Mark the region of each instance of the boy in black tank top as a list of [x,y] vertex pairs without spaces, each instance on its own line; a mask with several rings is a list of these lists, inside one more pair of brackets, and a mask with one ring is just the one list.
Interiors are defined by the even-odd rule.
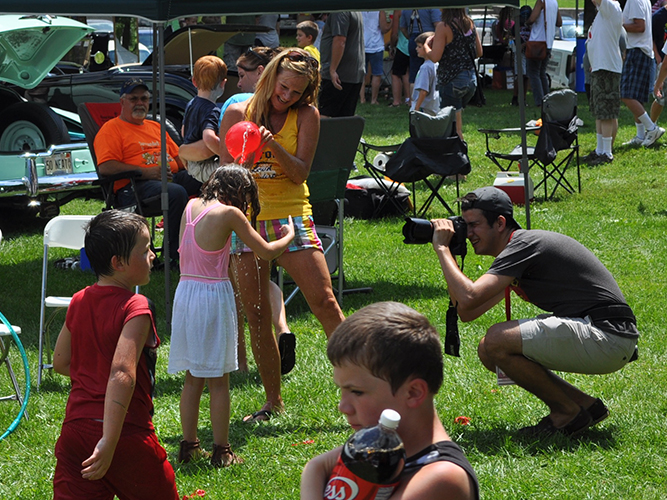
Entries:
[[[339,325],[328,341],[327,355],[334,367],[334,380],[341,390],[340,411],[346,415],[349,424],[355,430],[377,424],[381,412],[387,408],[395,409],[402,417],[397,430],[404,443],[407,456],[406,465],[399,484],[389,499],[414,500],[431,500],[445,497],[451,500],[479,500],[479,484],[472,467],[459,447],[450,439],[435,410],[434,398],[443,381],[443,365],[442,348],[437,331],[423,315],[402,304],[391,302],[381,302],[362,308]],[[302,472],[301,500],[321,499],[328,479],[340,452],[340,447],[311,459]]]

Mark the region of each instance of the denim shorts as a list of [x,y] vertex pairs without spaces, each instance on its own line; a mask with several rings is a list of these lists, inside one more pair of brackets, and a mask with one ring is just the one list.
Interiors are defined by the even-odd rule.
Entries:
[[461,110],[470,100],[474,96],[476,89],[476,75],[474,70],[465,70],[460,73],[451,81],[444,85],[439,85],[438,88],[440,95],[440,104],[441,108],[448,106],[454,106],[457,111]]
[[383,69],[383,52],[369,53],[365,53],[365,64],[366,70],[370,64],[372,76],[381,76],[384,74]]

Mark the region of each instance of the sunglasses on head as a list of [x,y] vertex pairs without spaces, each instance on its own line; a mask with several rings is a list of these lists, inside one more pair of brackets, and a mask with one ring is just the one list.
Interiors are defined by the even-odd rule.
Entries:
[[247,56],[254,56],[257,61],[259,61],[259,65],[261,65],[266,66],[270,61],[270,60],[260,54],[256,52],[251,48],[248,48],[244,55]]
[[310,65],[314,69],[318,69],[319,65],[318,61],[314,58],[312,56],[304,54],[300,52],[294,51],[289,51],[284,57],[294,62],[305,62]]

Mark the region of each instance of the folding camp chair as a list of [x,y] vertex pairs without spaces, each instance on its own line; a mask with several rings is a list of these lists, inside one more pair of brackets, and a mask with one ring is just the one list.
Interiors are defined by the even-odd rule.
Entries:
[[[566,173],[575,160],[576,166],[578,192],[581,192],[577,115],[577,94],[570,89],[552,91],[543,98],[541,114],[542,127],[526,127],[526,131],[540,133],[534,146],[527,146],[528,170],[536,166],[542,170],[542,178],[535,186],[535,192],[543,185],[545,199],[552,199],[559,187],[569,193],[574,193],[575,189],[566,177]],[[504,129],[479,129],[486,137],[486,156],[502,171],[508,170],[522,159],[522,147],[518,145],[508,152],[493,150],[489,138],[500,139],[501,134],[515,135],[521,132],[521,128],[506,128]],[[549,192],[548,181],[553,181],[553,188]]]
[[[436,199],[450,214],[454,215],[454,211],[439,192],[447,177],[455,176],[457,199],[459,195],[459,177],[470,173],[471,168],[467,153],[467,144],[458,137],[455,131],[455,111],[453,107],[445,107],[435,116],[416,111],[410,112],[410,136],[401,145],[385,146],[377,146],[369,144],[362,140],[360,144],[361,152],[364,158],[364,166],[385,193],[385,197],[376,208],[374,216],[380,213],[385,203],[393,203],[400,214],[407,216],[407,212],[395,199],[401,183],[408,183],[412,185],[413,215],[422,218]],[[419,209],[416,198],[416,181],[423,181],[430,193]],[[382,155],[386,162],[378,162],[378,155]],[[428,178],[433,175],[438,177],[437,181]]]
[[[66,248],[79,251],[84,245],[85,227],[94,215],[72,215],[70,216],[59,216],[50,220],[45,227],[43,239],[44,244],[40,301],[39,355],[38,364],[38,377],[37,386],[38,390],[41,383],[43,370],[52,368],[51,346],[49,328],[58,313],[67,309],[71,301],[71,296],[47,296],[47,277],[49,249],[54,248]],[[47,319],[46,315],[47,307],[52,311]],[[43,361],[46,352],[46,363]]]
[[[109,176],[104,176],[100,174],[94,148],[95,137],[104,123],[120,115],[120,103],[81,103],[77,108],[86,140],[98,175],[98,183],[101,187],[105,203],[104,211],[114,208],[123,210],[134,211],[146,217],[157,217],[162,215],[160,195],[153,196],[142,200],[136,195],[136,180],[142,176],[139,170],[121,173]],[[115,182],[123,179],[128,179],[135,194],[135,203],[129,206],[117,206],[113,186]]]
[[[338,302],[342,305],[343,293],[370,292],[371,288],[345,289],[343,262],[343,243],[345,187],[351,170],[354,166],[354,160],[358,144],[363,131],[364,119],[358,115],[349,117],[321,118],[319,139],[307,182],[310,194],[309,200],[313,208],[313,216],[316,226],[316,230],[322,241],[328,268],[333,280],[337,280],[336,293]],[[285,304],[289,303],[300,290],[297,286],[285,299]],[[279,272],[279,285],[283,288],[282,267]]]

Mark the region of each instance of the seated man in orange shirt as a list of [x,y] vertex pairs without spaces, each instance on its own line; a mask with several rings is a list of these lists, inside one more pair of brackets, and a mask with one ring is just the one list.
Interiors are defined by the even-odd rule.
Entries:
[[[103,125],[95,137],[94,146],[100,173],[104,175],[111,175],[123,172],[140,170],[143,174],[136,184],[139,198],[144,199],[161,194],[161,141],[160,124],[151,120],[146,120],[151,96],[146,84],[141,79],[132,79],[123,84],[120,94],[121,112],[119,116],[110,120]],[[178,256],[180,219],[188,200],[188,193],[181,178],[181,172],[188,174],[178,156],[178,147],[167,134],[167,159],[170,168],[169,179],[175,182],[168,182],[168,214],[169,242],[172,259]],[[124,179],[115,182],[114,187],[118,204],[124,206],[134,204],[134,199],[129,180]]]

